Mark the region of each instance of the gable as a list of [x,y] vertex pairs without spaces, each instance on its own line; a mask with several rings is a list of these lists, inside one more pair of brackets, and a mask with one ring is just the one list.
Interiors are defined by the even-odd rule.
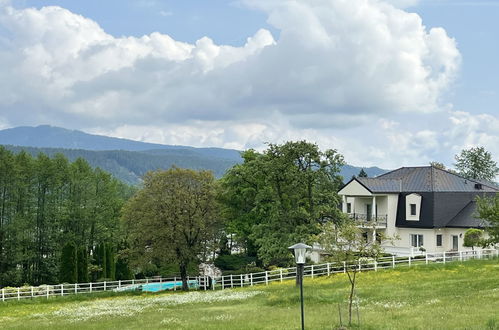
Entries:
[[372,194],[368,189],[355,179],[353,179],[343,187],[338,193],[339,195],[358,196],[372,196]]

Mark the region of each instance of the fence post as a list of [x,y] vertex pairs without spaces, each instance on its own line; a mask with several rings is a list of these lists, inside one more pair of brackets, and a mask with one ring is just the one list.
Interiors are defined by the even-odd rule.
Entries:
[[374,270],[377,271],[377,262],[378,261],[374,260]]
[[428,264],[428,255],[429,254],[425,253],[425,264]]
[[314,278],[314,266],[312,263],[311,268],[311,277]]
[[107,289],[106,281],[104,281],[103,286],[103,291],[106,291]]
[[411,256],[409,256],[408,261],[409,268],[411,265]]
[[330,263],[327,263],[327,275],[330,276]]
[[443,262],[445,265],[446,261],[446,253],[444,250],[443,255]]
[[174,281],[173,290],[176,291],[177,281],[176,277],[174,277]]
[[77,294],[77,287],[78,289],[77,283],[74,284],[75,288],[75,294]]
[[89,285],[89,291],[91,294],[92,290],[92,282],[90,282]]
[[215,283],[216,285],[215,280],[213,277],[211,280],[212,286],[212,290],[215,290]]
[[392,256],[392,268],[395,268],[395,256]]
[[62,283],[61,285],[61,296],[65,295],[64,294],[64,287]]
[[18,286],[17,291],[17,299],[20,300],[20,289]]
[[47,289],[46,294],[47,299],[49,299],[49,285],[47,285]]
[[224,276],[222,274],[221,280],[222,288],[223,290],[225,286],[224,283]]
[[134,285],[135,283],[135,279],[130,280],[132,281],[131,284]]
[[280,270],[280,282],[283,282],[283,276],[282,267]]
[[265,284],[268,285],[268,271],[265,271]]
[[31,293],[31,298],[35,297],[34,296],[34,289],[32,285],[31,287],[31,291],[30,289]]
[[232,287],[233,289],[233,276],[231,273],[230,278],[231,289]]
[[463,256],[462,251],[459,251],[460,262],[461,261],[463,261]]
[[243,279],[243,274],[240,274],[240,285],[242,288],[244,284]]
[[358,269],[360,273],[361,270],[361,261],[359,258],[358,265]]
[[118,280],[118,288],[121,288],[121,280]]
[[2,288],[1,293],[2,291],[2,300],[4,303],[5,299],[5,289]]
[[146,278],[146,284],[148,284],[149,278]]
[[343,273],[346,273],[346,263],[347,262],[343,261]]
[[251,272],[250,275],[250,286],[253,286],[253,276]]

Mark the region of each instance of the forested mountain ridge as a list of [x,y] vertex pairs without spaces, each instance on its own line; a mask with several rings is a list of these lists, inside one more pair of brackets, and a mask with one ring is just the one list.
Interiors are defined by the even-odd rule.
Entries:
[[[23,150],[34,156],[42,153],[52,156],[58,153],[65,155],[70,161],[75,161],[78,157],[85,158],[93,168],[98,167],[110,173],[115,177],[126,183],[135,185],[141,182],[141,178],[148,170],[167,169],[173,166],[198,170],[211,170],[217,178],[224,175],[228,169],[242,161],[239,150],[216,148],[197,148],[186,146],[163,145],[90,134],[79,131],[44,125],[36,127],[22,127],[0,130],[0,145],[4,145],[6,149],[17,153]],[[361,168],[345,164],[340,173],[346,182],[354,175],[358,175]],[[387,171],[376,167],[364,168],[368,176],[377,176]]]

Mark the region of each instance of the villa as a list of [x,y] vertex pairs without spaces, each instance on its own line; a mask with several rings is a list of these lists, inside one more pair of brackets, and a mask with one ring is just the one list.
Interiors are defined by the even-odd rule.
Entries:
[[381,242],[386,252],[398,255],[415,255],[423,251],[434,252],[461,251],[472,249],[463,246],[464,233],[469,228],[483,228],[487,225],[481,220],[476,218],[476,205],[475,200],[477,196],[493,196],[498,193],[499,189],[492,184],[467,179],[448,171],[431,166],[424,167],[403,167],[374,178],[357,177],[351,180],[340,189],[339,194],[342,198],[342,211],[355,220],[365,229],[364,235],[366,240],[371,241],[379,239],[379,233],[383,232],[387,236],[400,238],[391,243]]

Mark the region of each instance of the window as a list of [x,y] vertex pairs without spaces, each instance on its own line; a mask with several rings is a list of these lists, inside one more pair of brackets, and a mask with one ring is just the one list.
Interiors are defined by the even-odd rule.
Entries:
[[419,234],[410,234],[411,240],[411,246],[414,247],[419,247],[423,246],[423,235]]
[[368,242],[368,233],[367,232],[363,232],[362,235],[363,238],[366,243]]
[[351,213],[351,203],[347,203],[347,213]]
[[415,216],[417,215],[416,210],[416,204],[410,204],[410,214],[411,216]]
[[442,234],[437,234],[436,237],[436,245],[437,247],[441,247],[442,245]]

